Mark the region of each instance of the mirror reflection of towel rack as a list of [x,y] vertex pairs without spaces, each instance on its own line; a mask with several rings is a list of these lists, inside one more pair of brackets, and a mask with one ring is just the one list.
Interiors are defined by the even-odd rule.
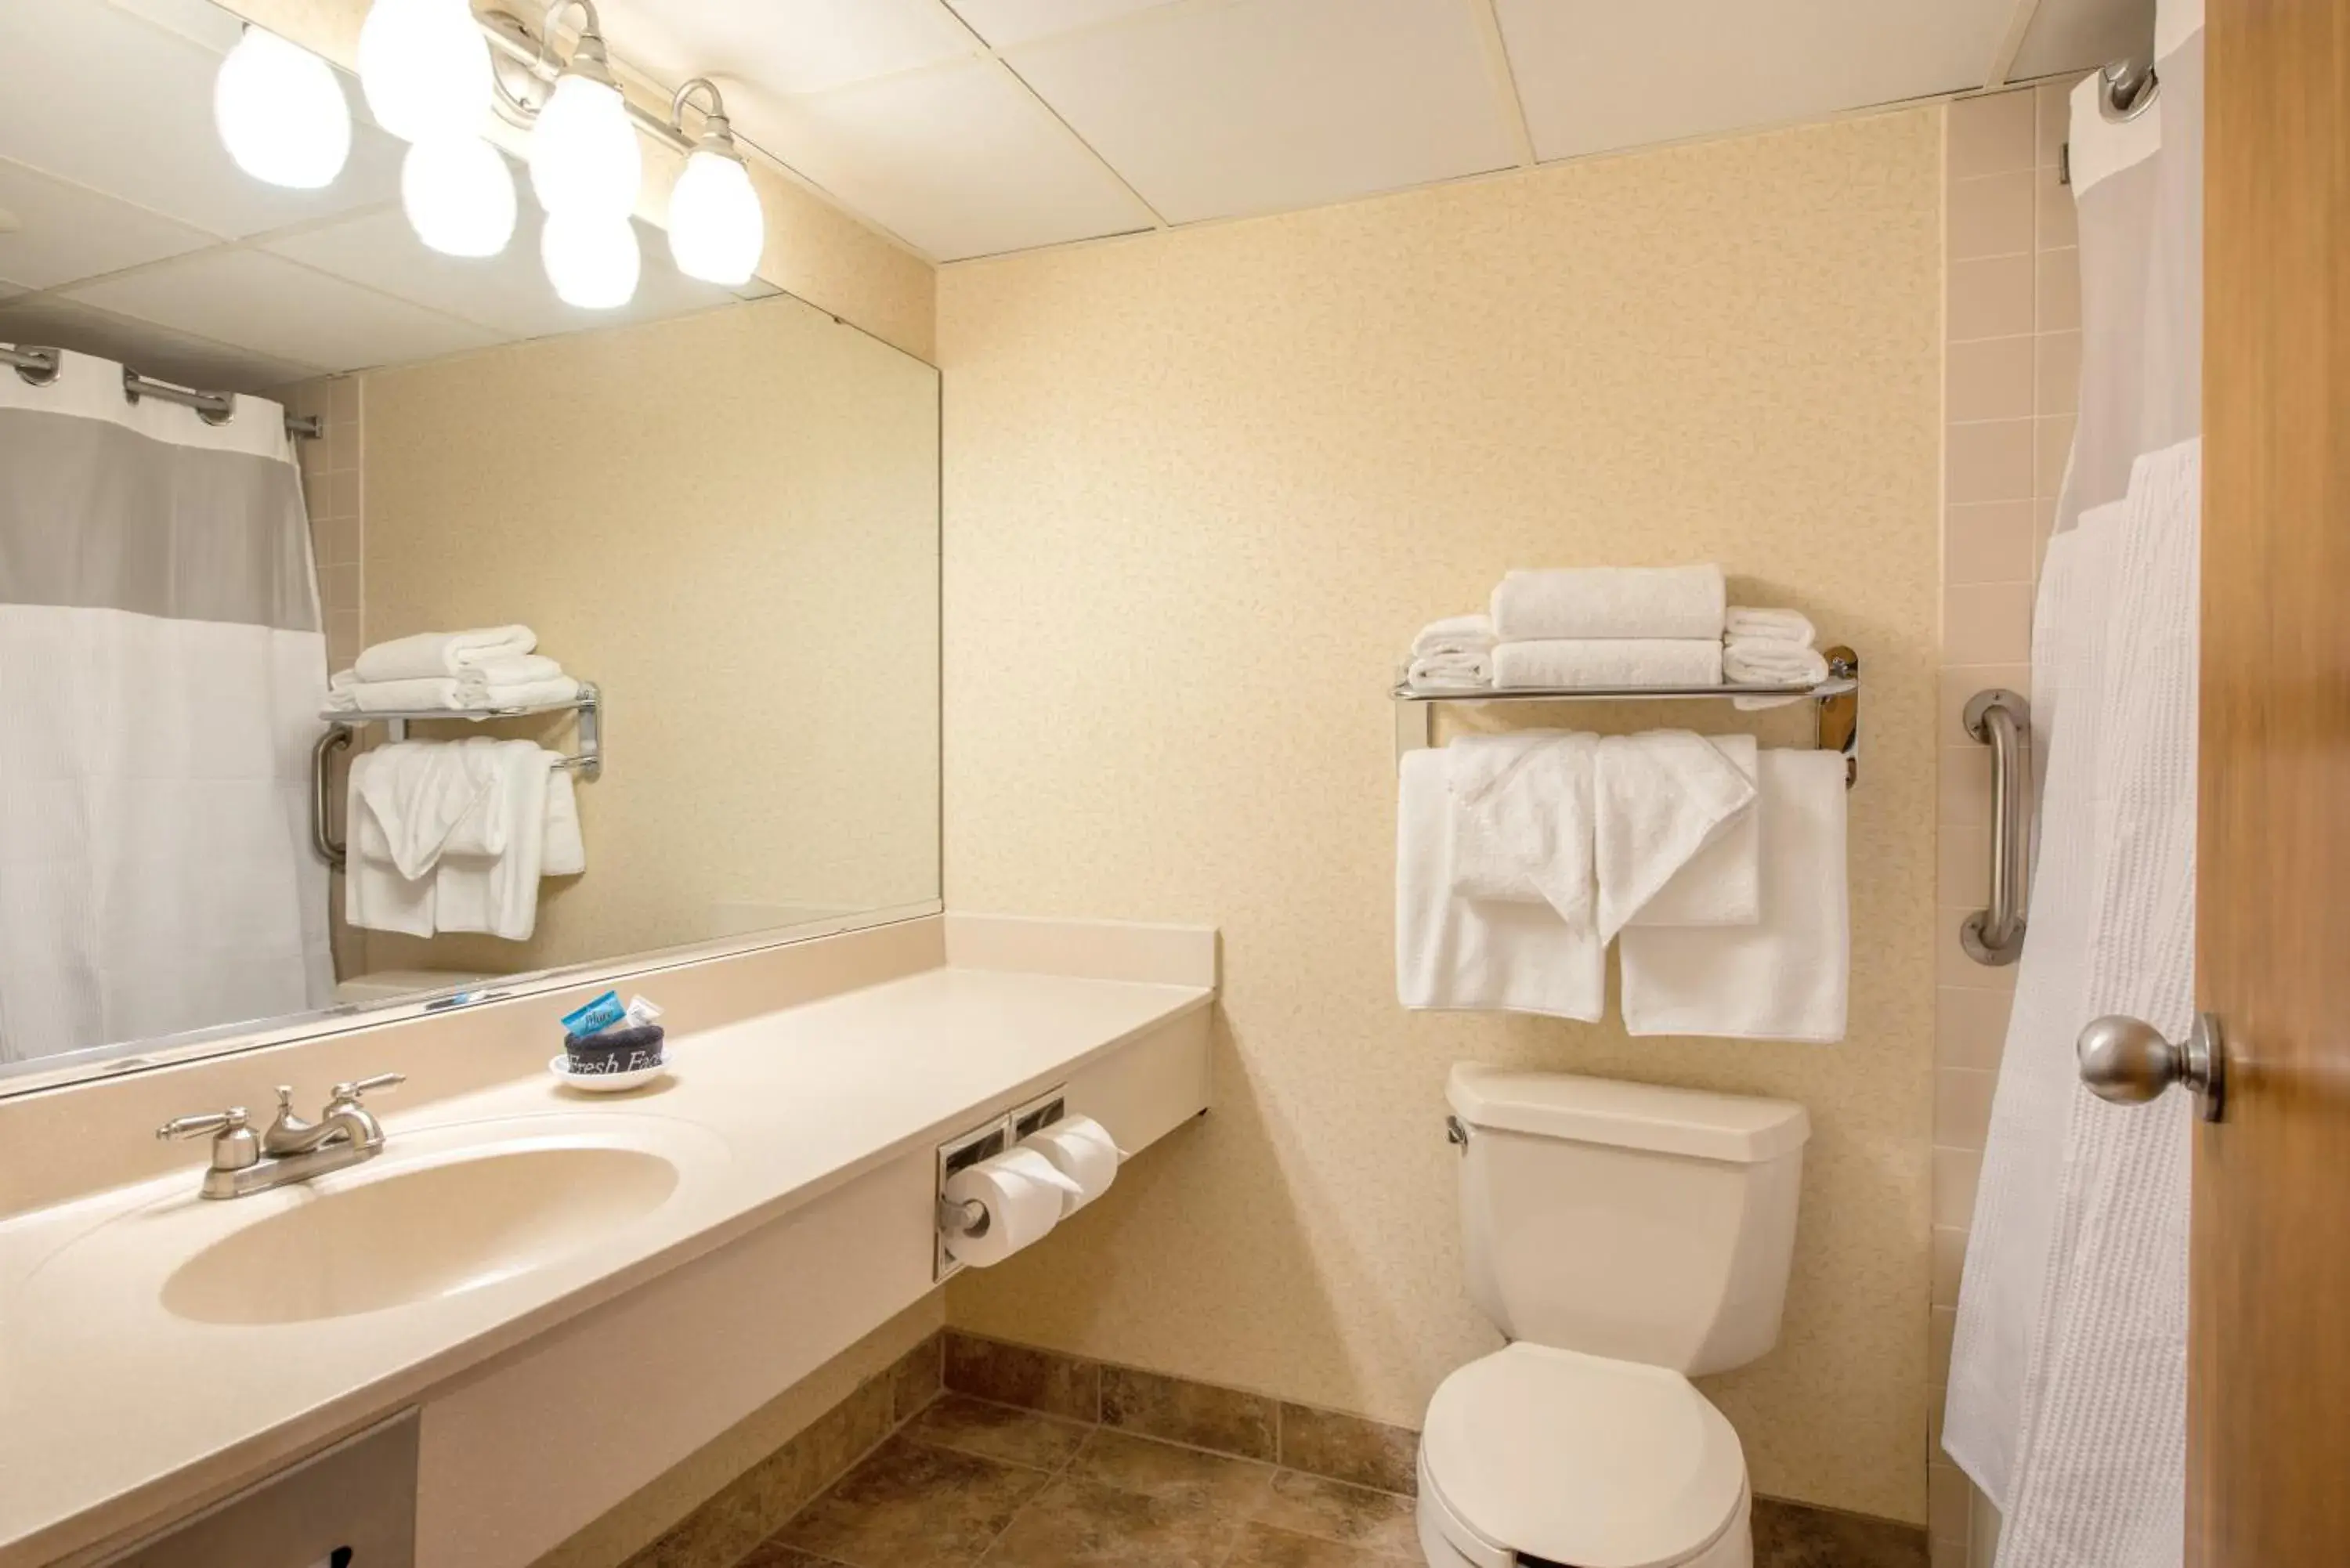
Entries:
[[1481,705],[1523,702],[1678,701],[1704,699],[1780,698],[1811,700],[1814,704],[1814,744],[1817,749],[1840,751],[1846,756],[1847,788],[1856,783],[1859,693],[1859,658],[1850,647],[1837,646],[1824,649],[1830,675],[1820,683],[1785,686],[1721,685],[1682,687],[1601,687],[1567,689],[1416,688],[1399,680],[1390,693],[1395,704],[1398,755],[1433,744],[1433,712],[1435,704],[1468,703]]
[[320,714],[329,726],[313,746],[310,809],[311,839],[314,851],[334,869],[342,870],[347,861],[347,843],[333,836],[328,825],[331,813],[329,768],[332,753],[350,748],[359,729],[370,723],[384,722],[390,741],[406,741],[410,723],[421,722],[508,720],[576,711],[578,751],[554,764],[573,771],[581,780],[593,781],[600,775],[603,756],[600,690],[591,682],[580,682],[579,696],[568,701],[498,709],[430,709],[371,711],[328,710]]

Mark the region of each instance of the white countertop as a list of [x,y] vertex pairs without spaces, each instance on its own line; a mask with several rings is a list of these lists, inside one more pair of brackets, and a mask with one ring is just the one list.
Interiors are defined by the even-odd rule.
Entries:
[[[434,1384],[969,1123],[977,1113],[1048,1087],[1087,1061],[1211,1002],[1208,988],[941,968],[670,1041],[672,1073],[660,1086],[608,1098],[567,1090],[543,1072],[402,1114],[396,1097],[377,1105],[388,1142],[376,1160],[296,1185],[226,1202],[199,1200],[194,1168],[0,1221],[0,1568],[49,1562],[139,1518],[256,1474],[315,1443],[412,1400]],[[659,1147],[681,1170],[676,1192],[660,1207],[542,1268],[434,1300],[354,1315],[263,1326],[202,1324],[168,1313],[158,1290],[175,1267],[228,1232],[333,1190],[491,1142],[605,1129],[615,1142]]]

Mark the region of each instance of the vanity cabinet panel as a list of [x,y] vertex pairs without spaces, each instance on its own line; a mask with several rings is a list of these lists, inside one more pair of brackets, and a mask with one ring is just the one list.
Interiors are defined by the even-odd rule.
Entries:
[[105,1561],[105,1568],[415,1568],[420,1420],[411,1409],[278,1473]]

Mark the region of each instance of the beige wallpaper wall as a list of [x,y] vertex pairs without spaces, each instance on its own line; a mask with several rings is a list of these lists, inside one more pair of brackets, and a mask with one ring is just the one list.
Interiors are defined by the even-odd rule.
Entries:
[[[368,936],[369,968],[515,971],[639,950],[829,913],[895,907],[939,897],[938,372],[793,298],[782,297],[640,326],[554,337],[363,378],[365,638],[371,642],[427,629],[525,622],[570,672],[599,683],[606,700],[604,774],[577,787],[589,861],[586,876],[544,883],[537,935],[525,945],[483,938]],[[547,744],[573,749],[568,717],[546,729]]]
[[[946,388],[947,898],[962,909],[1215,922],[1225,961],[1214,1113],[1134,1171],[1052,1247],[956,1282],[949,1310],[965,1326],[1414,1424],[1441,1375],[1499,1343],[1461,1285],[1452,1158],[1441,1133],[1446,1068],[1465,1057],[1794,1097],[1815,1116],[1783,1342],[1765,1361],[1708,1384],[1742,1434],[1760,1490],[1917,1521],[1925,1519],[1941,393],[1942,113],[1924,109],[1430,190],[1326,210],[943,269],[939,336]],[[1852,799],[1854,985],[1850,1038],[1838,1047],[1625,1038],[1617,1026],[1400,1012],[1393,996],[1391,666],[1419,623],[1473,606],[1509,566],[1721,560],[1744,600],[1796,605],[1865,657],[1862,779]],[[1793,741],[1804,721],[1781,713],[1766,732]]]

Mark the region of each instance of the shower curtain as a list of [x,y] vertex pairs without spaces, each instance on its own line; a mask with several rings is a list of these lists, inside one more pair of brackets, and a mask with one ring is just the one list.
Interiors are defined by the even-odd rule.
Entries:
[[2177,1568],[2183,1556],[2190,1101],[2181,1093],[2137,1108],[2106,1104],[2079,1085],[2074,1044],[2082,1026],[2102,1013],[2129,1013],[2182,1039],[2192,1018],[2199,600],[2202,37],[2201,0],[2158,7],[2154,100],[2132,118],[2107,115],[2095,78],[2072,92],[2069,164],[2079,223],[2084,326],[2080,419],[2034,612],[2033,699],[2035,750],[2044,767],[2029,920],[1962,1282],[1942,1445],[2002,1513],[1999,1568]]
[[233,419],[215,428],[184,407],[125,398],[120,364],[68,352],[54,382],[39,387],[0,367],[0,1063],[303,1011],[330,998],[327,867],[308,848],[307,773],[326,691],[325,652],[300,482],[278,407],[240,398]]

